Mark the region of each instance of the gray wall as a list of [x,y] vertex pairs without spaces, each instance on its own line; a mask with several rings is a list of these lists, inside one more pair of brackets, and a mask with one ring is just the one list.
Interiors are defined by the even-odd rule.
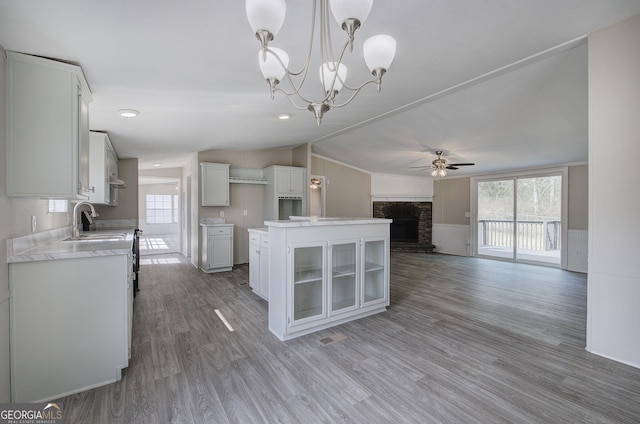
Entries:
[[372,213],[371,192],[371,175],[347,166],[312,155],[311,164],[311,170],[310,175],[324,176],[326,184],[325,192],[326,198],[326,211],[325,216],[330,217],[371,217]]
[[118,165],[118,177],[125,182],[126,188],[119,189],[118,196],[118,206],[97,206],[96,209],[99,214],[99,219],[104,220],[117,220],[122,219],[135,220],[136,226],[139,221],[138,210],[138,158],[131,159],[120,159]]
[[[226,222],[234,224],[234,264],[248,263],[249,257],[249,237],[247,229],[252,228],[264,227],[263,206],[264,185],[248,184],[230,184],[230,207],[201,207],[199,189],[192,198],[192,204],[198,213],[198,219],[192,225],[199,226],[198,222],[202,219],[220,217],[220,211],[224,211]],[[292,149],[271,149],[269,150],[243,151],[206,151],[198,153],[196,168],[191,170],[193,187],[195,179],[199,179],[199,162],[225,163],[230,164],[232,168],[236,167],[261,169],[273,165],[293,166]],[[198,243],[198,252],[196,258],[192,257],[192,262],[196,264],[200,255],[199,247],[202,243]],[[247,216],[243,215],[244,210],[247,210]],[[199,235],[194,240],[199,240]]]
[[465,212],[470,212],[470,178],[466,177],[464,178],[456,178],[450,179],[434,180],[433,217],[433,224],[439,224],[470,225],[470,218],[465,218]]
[[[470,197],[470,178],[454,178],[454,179],[434,180],[433,219],[433,224],[440,224],[470,225],[470,219],[465,217],[465,212],[471,212]],[[588,165],[583,165],[569,166],[568,197],[568,228],[574,230],[587,230],[588,226]]]
[[568,229],[573,230],[588,230],[588,165],[582,165],[580,166],[571,166],[568,173],[569,183],[568,206]]

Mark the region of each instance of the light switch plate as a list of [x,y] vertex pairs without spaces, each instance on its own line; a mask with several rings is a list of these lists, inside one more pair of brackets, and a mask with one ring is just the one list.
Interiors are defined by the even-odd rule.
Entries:
[[34,215],[32,215],[31,218],[31,232],[36,232],[37,224],[36,216]]

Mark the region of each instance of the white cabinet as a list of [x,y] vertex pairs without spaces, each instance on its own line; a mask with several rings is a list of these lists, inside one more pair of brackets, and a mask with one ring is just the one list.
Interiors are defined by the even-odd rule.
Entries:
[[351,311],[359,307],[359,283],[360,283],[358,266],[360,262],[358,259],[360,251],[360,240],[342,240],[329,245],[329,260],[328,269],[330,270],[328,288],[329,309],[328,313],[330,316]]
[[361,267],[362,283],[362,305],[365,307],[378,304],[389,304],[389,289],[387,281],[388,267],[388,239],[364,239]]
[[326,243],[310,242],[290,245],[289,250],[291,259],[290,264],[290,295],[288,305],[288,321],[289,327],[303,326],[325,318],[327,314],[326,293],[327,293],[325,272],[326,266]]
[[302,196],[304,194],[306,171],[304,168],[292,167],[285,167],[275,166],[275,175],[276,191],[278,194],[289,195],[298,195]]
[[253,291],[267,301],[269,300],[269,255],[268,232],[263,230],[249,229],[249,236],[250,240],[249,245],[249,284]]
[[306,168],[273,165],[264,169],[264,176],[267,181],[264,193],[264,208],[263,215],[266,220],[275,219],[285,220],[292,216],[301,216],[306,215]]
[[201,206],[229,206],[230,202],[229,193],[229,164],[225,164],[201,162],[201,178],[200,182],[201,188]]
[[206,272],[213,272],[228,271],[232,269],[233,263],[233,224],[201,224],[202,234],[201,269]]
[[89,195],[89,201],[96,204],[100,204],[116,206],[118,202],[117,192],[118,180],[118,159],[112,145],[107,133],[97,132],[90,132],[90,179],[91,191]]
[[131,268],[132,253],[119,255],[12,263],[9,267],[11,298],[11,378],[12,402],[39,402],[58,398],[120,380],[122,368],[127,367],[130,354],[130,349],[133,299],[131,286],[132,276]]
[[88,86],[80,67],[57,61],[8,51],[6,65],[6,139],[7,196],[82,199],[89,197],[89,121],[88,105],[92,100]]
[[323,220],[298,220],[290,222],[266,221],[269,237],[269,276],[270,280],[269,303],[269,328],[280,340],[286,340],[386,310],[389,303],[389,219],[327,219]]

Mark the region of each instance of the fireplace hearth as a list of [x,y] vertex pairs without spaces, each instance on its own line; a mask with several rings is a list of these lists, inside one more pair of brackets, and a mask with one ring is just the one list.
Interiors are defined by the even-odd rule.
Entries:
[[433,250],[432,239],[432,202],[407,202],[373,201],[373,217],[392,219],[393,221],[390,227],[391,251],[416,252],[430,252]]

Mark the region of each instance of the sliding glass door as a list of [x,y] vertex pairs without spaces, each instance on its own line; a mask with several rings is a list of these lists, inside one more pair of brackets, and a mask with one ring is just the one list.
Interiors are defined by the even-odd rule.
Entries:
[[555,266],[562,266],[563,215],[564,195],[563,172],[552,172],[544,174],[512,176],[488,179],[477,179],[475,186],[476,211],[475,216],[475,255],[517,261],[539,263]]
[[477,255],[508,259],[514,259],[516,255],[514,226],[515,218],[514,208],[515,200],[515,179],[501,179],[499,180],[479,181],[477,185],[477,225],[478,229],[477,250]]

